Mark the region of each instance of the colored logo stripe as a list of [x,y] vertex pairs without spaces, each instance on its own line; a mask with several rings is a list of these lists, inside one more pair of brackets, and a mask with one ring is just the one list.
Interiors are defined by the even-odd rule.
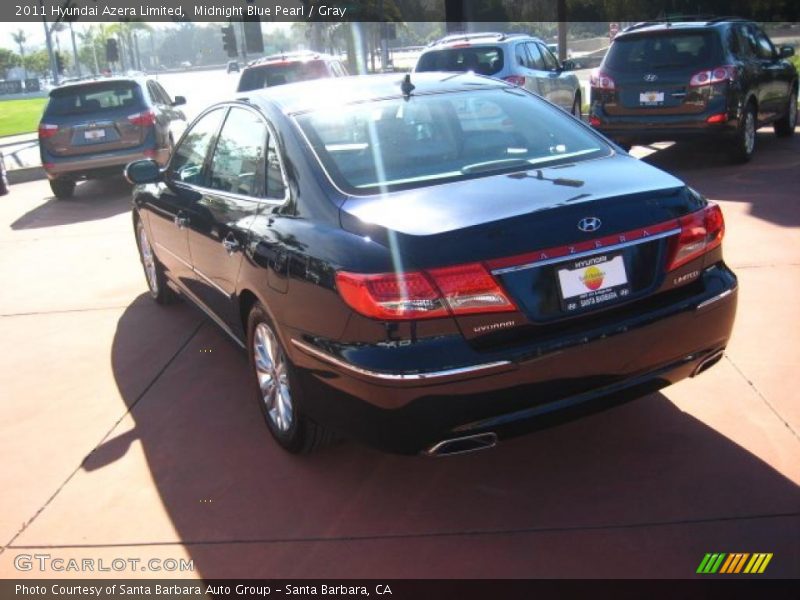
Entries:
[[706,553],[696,571],[699,574],[737,574],[741,573],[754,574],[764,573],[767,566],[773,557],[773,553],[756,553],[752,554],[748,553]]

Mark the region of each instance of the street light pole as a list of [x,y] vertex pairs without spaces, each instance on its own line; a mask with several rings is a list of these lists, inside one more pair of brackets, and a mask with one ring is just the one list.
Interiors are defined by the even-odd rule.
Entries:
[[72,45],[73,51],[74,61],[78,77],[82,77],[82,72],[80,64],[74,30],[72,21],[70,21],[69,24]]

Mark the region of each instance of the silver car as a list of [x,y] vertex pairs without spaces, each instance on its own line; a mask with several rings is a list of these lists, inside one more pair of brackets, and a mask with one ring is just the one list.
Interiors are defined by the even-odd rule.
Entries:
[[568,59],[561,64],[543,41],[527,34],[476,33],[451,35],[430,44],[420,56],[413,71],[417,72],[434,71],[473,72],[507,81],[524,88],[548,100],[580,119],[582,102],[580,83],[576,75],[570,72],[574,64]]

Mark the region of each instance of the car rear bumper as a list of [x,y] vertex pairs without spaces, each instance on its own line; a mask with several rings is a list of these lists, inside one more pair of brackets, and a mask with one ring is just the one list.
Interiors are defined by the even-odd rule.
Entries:
[[308,415],[339,431],[385,450],[413,454],[444,439],[490,431],[503,437],[648,393],[694,374],[710,360],[719,358],[728,341],[735,315],[737,297],[735,276],[722,263],[703,272],[702,292],[668,306],[608,326],[562,339],[545,351],[533,345],[515,347],[487,355],[483,361],[422,372],[397,372],[375,370],[347,359],[347,351],[337,353],[311,339],[292,334],[290,354],[299,371]]
[[595,108],[592,112],[593,117],[599,119],[600,123],[593,126],[599,131],[610,138],[620,141],[644,143],[658,141],[677,141],[685,139],[724,137],[731,137],[737,132],[739,125],[738,119],[734,116],[728,115],[726,121],[722,123],[708,123],[707,119],[713,114],[705,113],[690,116],[684,115],[660,116],[655,118],[644,116],[611,116]]
[[42,165],[47,176],[51,179],[66,177],[77,179],[98,177],[117,174],[121,175],[124,168],[129,162],[145,158],[152,158],[161,164],[165,164],[169,158],[169,148],[156,149],[151,146],[140,146],[134,149],[126,149],[122,151],[102,152],[77,156],[63,157],[55,156],[46,152],[42,152]]

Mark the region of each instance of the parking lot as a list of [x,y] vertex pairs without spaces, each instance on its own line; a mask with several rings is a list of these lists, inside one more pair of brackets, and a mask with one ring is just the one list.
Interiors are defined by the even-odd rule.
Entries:
[[18,571],[14,559],[21,554],[43,554],[66,559],[192,559],[193,573],[129,570],[92,576],[315,577],[689,577],[707,552],[774,552],[766,577],[800,577],[800,407],[795,383],[800,356],[800,193],[800,135],[785,141],[762,129],[753,163],[730,167],[717,148],[686,145],[635,148],[634,153],[683,179],[723,206],[727,224],[724,256],[740,277],[739,309],[733,337],[724,359],[710,371],[658,393],[583,419],[505,442],[487,452],[442,459],[389,456],[345,440],[310,457],[288,456],[269,438],[257,406],[248,393],[246,356],[198,311],[183,302],[164,309],[149,300],[132,233],[128,185],[118,178],[80,184],[73,201],[53,200],[46,180],[17,185],[0,202],[0,338],[3,352],[0,452],[5,462],[0,483],[1,577],[84,576],[82,572]]

